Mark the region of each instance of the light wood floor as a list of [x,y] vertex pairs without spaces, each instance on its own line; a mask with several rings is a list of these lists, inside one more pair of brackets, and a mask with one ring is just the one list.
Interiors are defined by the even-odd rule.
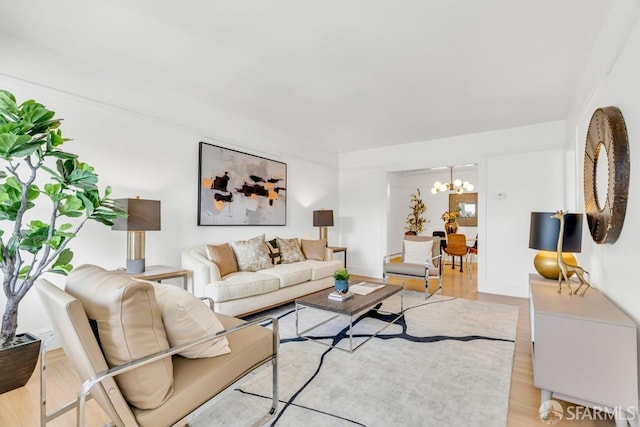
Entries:
[[[544,426],[537,415],[540,402],[540,392],[533,385],[532,361],[530,347],[529,310],[528,299],[478,293],[474,274],[470,279],[468,272],[461,273],[448,267],[445,270],[444,284],[442,294],[461,298],[513,305],[520,307],[519,313],[509,408],[508,425],[513,427],[528,426]],[[28,427],[37,426],[39,422],[39,374],[36,372],[27,385],[20,389],[0,395],[0,426],[13,427],[23,426]],[[49,351],[47,381],[49,406],[54,408],[73,399],[75,391],[79,388],[80,381],[72,370],[62,350]],[[88,414],[88,426],[99,426],[109,421],[94,402],[90,402]],[[563,419],[558,425],[585,426],[611,426],[616,425],[611,421],[591,420],[569,421]],[[58,427],[66,427],[74,424],[75,411],[47,425]],[[409,281],[406,288],[421,290],[421,283]],[[563,402],[566,414],[567,403]],[[353,277],[362,281],[363,277]],[[372,281],[376,279],[365,278]],[[393,278],[388,281],[393,283]]]

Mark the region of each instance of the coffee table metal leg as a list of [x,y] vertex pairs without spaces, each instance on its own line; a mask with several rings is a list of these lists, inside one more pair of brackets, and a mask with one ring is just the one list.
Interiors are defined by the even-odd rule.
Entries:
[[299,336],[299,328],[298,311],[298,304],[296,301],[295,306],[295,318],[296,332],[296,336]]
[[349,335],[349,351],[352,352],[353,352],[353,316],[350,316]]

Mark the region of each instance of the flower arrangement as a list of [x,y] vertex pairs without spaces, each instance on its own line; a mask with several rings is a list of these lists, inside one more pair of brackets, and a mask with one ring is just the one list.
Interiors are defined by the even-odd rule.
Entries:
[[423,231],[425,222],[428,221],[421,215],[426,211],[426,207],[424,203],[421,198],[420,190],[418,188],[415,193],[411,195],[410,207],[410,212],[406,220],[407,225],[405,229],[416,234],[418,234]]
[[444,222],[455,222],[456,220],[460,215],[460,211],[459,210],[457,211],[445,211],[442,215],[441,217]]

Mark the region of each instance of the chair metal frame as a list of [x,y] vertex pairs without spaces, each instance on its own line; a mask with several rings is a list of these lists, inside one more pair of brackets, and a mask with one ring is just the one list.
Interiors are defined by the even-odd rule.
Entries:
[[[52,337],[44,341],[41,347],[41,354],[40,373],[41,377],[40,388],[41,397],[40,418],[40,427],[45,427],[47,423],[73,409],[77,409],[76,426],[84,427],[86,420],[86,404],[91,398],[90,389],[106,379],[174,355],[192,347],[233,333],[251,326],[258,325],[264,326],[270,322],[272,326],[273,352],[271,356],[246,370],[244,374],[239,377],[231,384],[176,422],[171,426],[183,426],[214,404],[216,399],[223,391],[228,389],[241,380],[256,369],[268,363],[272,363],[272,405],[268,412],[251,426],[260,426],[264,424],[276,414],[279,401],[278,373],[279,323],[276,317],[264,316],[223,331],[197,339],[188,343],[143,357],[96,374],[84,381],[77,398],[58,408],[51,413],[47,414],[46,397],[46,344]],[[206,297],[201,297],[202,300],[206,300],[213,312],[213,299]],[[113,421],[104,426],[114,426]]]

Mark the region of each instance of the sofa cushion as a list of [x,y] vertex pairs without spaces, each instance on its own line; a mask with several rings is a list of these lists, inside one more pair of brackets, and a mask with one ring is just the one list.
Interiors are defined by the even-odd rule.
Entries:
[[279,237],[276,237],[277,243],[280,250],[282,262],[283,264],[287,264],[306,260],[300,248],[299,242],[297,238],[289,239],[283,239]]
[[[148,355],[169,349],[169,345],[161,317],[161,312],[156,299],[153,285],[147,282],[137,281],[129,277],[123,272],[110,272],[96,266],[82,265],[71,272],[67,280],[66,291],[81,302],[88,318],[96,321],[101,348],[110,367],[118,366]],[[130,404],[141,409],[151,409],[162,405],[173,393],[173,368],[171,359],[166,358],[115,377],[121,391]]]
[[342,268],[342,262],[339,260],[322,261],[312,260],[307,260],[297,264],[307,265],[311,270],[311,280],[317,280],[332,276],[337,269]]
[[306,259],[316,260],[323,261],[325,256],[325,249],[327,245],[327,241],[323,239],[319,240],[301,240],[301,245],[303,253]]
[[239,271],[244,271],[253,272],[271,267],[271,260],[264,244],[265,242],[264,235],[261,235],[245,241],[234,241],[229,243],[235,255]]
[[277,241],[276,239],[272,239],[272,240],[266,242],[265,244],[269,252],[270,257],[273,265],[277,265],[282,263],[282,261],[280,251],[277,245]]
[[[182,418],[184,414],[197,408],[236,380],[240,374],[245,372],[247,366],[257,365],[274,353],[273,336],[270,330],[261,326],[255,325],[230,334],[229,341],[233,351],[220,357],[199,359],[186,359],[179,356],[174,356],[175,386],[175,393],[166,404],[154,410],[147,411],[133,410],[140,427],[150,427],[170,425]],[[223,315],[219,315],[221,321],[227,330],[240,325],[245,321]]]
[[[162,313],[162,317],[170,347],[176,347],[206,336],[215,334],[225,329],[213,311],[204,302],[185,290],[176,286],[157,284],[155,288],[156,297]],[[184,357],[192,358],[214,357],[230,352],[227,337],[223,337],[192,347],[178,354]]]
[[260,271],[261,274],[274,276],[278,278],[281,288],[298,284],[311,280],[312,274],[311,267],[302,262],[297,262],[290,264],[281,264],[269,269]]
[[271,275],[267,275],[262,272],[241,272],[231,273],[222,280],[210,283],[211,291],[210,296],[214,301],[219,302],[237,299],[274,291],[280,287],[280,283],[278,278]]
[[227,243],[219,245],[207,245],[207,253],[209,260],[215,263],[218,268],[221,277],[225,276],[228,274],[238,271],[238,267],[232,247]]

